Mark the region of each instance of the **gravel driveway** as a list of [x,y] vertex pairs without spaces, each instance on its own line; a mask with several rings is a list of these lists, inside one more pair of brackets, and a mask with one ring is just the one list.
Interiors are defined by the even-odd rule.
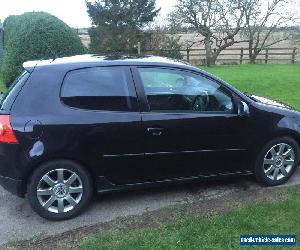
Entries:
[[[117,218],[132,215],[140,215],[146,212],[156,210],[160,208],[172,205],[181,204],[197,201],[215,199],[229,195],[240,190],[251,189],[262,189],[255,181],[253,177],[248,177],[221,181],[208,182],[204,184],[188,185],[130,192],[98,196],[94,197],[94,201],[87,211],[80,216],[71,220],[63,222],[50,222],[41,218],[34,213],[29,206],[27,200],[16,197],[7,192],[0,187],[0,245],[12,240],[18,240],[30,238],[40,235],[55,235],[73,229],[84,226],[91,225],[101,222],[107,222]],[[293,185],[300,184],[300,171],[298,170],[287,185]]]

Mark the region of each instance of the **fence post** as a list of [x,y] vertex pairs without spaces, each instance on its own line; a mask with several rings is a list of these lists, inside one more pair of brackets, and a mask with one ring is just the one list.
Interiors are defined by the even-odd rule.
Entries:
[[295,48],[297,47],[293,48],[292,60],[292,64],[295,64],[295,61],[297,48]]
[[141,54],[141,42],[138,42],[137,48],[138,50],[138,54]]
[[241,49],[240,58],[240,64],[243,64],[243,60],[244,52],[243,46]]
[[269,49],[267,47],[266,49],[265,60],[265,64],[268,64],[269,53]]
[[190,62],[190,49],[188,47],[186,51],[187,53],[187,62]]

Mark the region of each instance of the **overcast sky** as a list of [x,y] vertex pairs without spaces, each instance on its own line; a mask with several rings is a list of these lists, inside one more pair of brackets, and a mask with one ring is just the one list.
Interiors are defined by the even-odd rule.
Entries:
[[[89,27],[91,24],[90,19],[86,11],[85,0],[0,0],[0,19],[3,21],[7,16],[21,14],[25,12],[32,11],[45,11],[50,13],[56,16],[66,22],[69,26],[78,28],[81,27]],[[157,0],[157,7],[162,7],[161,14],[159,21],[165,18],[170,9],[175,4],[175,0]]]

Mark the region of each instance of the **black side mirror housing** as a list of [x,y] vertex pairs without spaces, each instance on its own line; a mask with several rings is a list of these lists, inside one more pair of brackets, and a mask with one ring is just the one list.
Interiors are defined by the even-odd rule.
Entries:
[[247,116],[249,116],[250,115],[250,111],[249,107],[247,103],[243,101],[240,101],[238,104],[238,115],[242,117]]

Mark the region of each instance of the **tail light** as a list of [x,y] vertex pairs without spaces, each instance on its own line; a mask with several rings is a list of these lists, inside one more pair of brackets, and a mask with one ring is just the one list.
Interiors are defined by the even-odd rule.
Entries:
[[10,116],[8,115],[0,115],[0,142],[7,143],[18,143],[18,142],[15,135],[10,123]]

